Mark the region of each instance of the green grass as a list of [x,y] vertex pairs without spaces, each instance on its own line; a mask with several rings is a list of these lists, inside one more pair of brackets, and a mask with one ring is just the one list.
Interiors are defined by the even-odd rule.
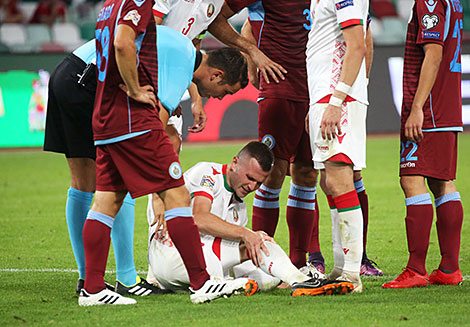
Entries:
[[[39,151],[0,152],[0,325],[5,326],[17,325],[116,326],[292,326],[296,325],[341,326],[470,326],[470,245],[470,227],[464,221],[460,262],[466,282],[460,287],[432,286],[422,289],[396,290],[383,290],[379,285],[400,273],[408,259],[404,222],[405,213],[403,196],[398,183],[398,165],[399,143],[397,137],[373,137],[368,140],[368,167],[363,173],[370,204],[368,255],[379,263],[386,276],[382,278],[363,278],[364,292],[340,297],[314,297],[292,298],[286,289],[248,297],[234,297],[200,305],[191,304],[188,295],[179,294],[137,299],[138,305],[127,307],[101,307],[83,308],[78,306],[74,291],[77,275],[64,217],[66,192],[69,186],[69,173],[63,156]],[[200,160],[227,163],[241,147],[242,143],[185,145],[181,157],[183,168],[187,169]],[[463,200],[465,216],[469,217],[470,197],[470,133],[460,136],[457,186]],[[139,271],[146,270],[147,221],[145,216],[146,198],[136,200],[135,264]],[[320,194],[320,239],[327,266],[331,268],[332,258],[329,213],[325,197]],[[281,216],[275,239],[284,249],[288,251],[288,237],[285,219],[285,206],[289,186],[286,182],[281,197]],[[428,272],[437,267],[440,257],[435,227],[433,227],[427,263]],[[107,269],[115,270],[114,257],[111,249]],[[115,276],[109,272],[105,278],[112,282]],[[6,269],[30,269],[33,271],[6,271]],[[253,199],[252,195],[247,198],[249,209]],[[59,270],[38,272],[39,269]]]

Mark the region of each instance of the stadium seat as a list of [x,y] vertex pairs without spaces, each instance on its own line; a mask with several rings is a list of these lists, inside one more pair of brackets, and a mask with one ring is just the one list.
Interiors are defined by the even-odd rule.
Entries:
[[412,8],[414,4],[414,0],[397,0],[396,3],[396,8],[399,16],[403,19],[408,20],[410,17]]
[[31,46],[34,51],[41,51],[41,44],[51,42],[51,37],[50,30],[48,26],[44,24],[30,24],[26,26],[27,43]]
[[68,51],[72,51],[76,48],[85,43],[85,40],[81,39],[80,32],[78,26],[72,23],[57,23],[52,26],[52,40],[64,46]]
[[21,24],[4,24],[0,26],[0,41],[9,47],[11,52],[27,52],[31,51],[31,46],[28,45],[26,41],[26,34],[25,27]]
[[86,23],[80,24],[80,26],[81,38],[85,40],[89,40],[95,37],[95,30],[96,22],[88,22],[90,23]]
[[1,42],[0,43],[0,53],[6,53],[10,51],[8,46],[5,44]]

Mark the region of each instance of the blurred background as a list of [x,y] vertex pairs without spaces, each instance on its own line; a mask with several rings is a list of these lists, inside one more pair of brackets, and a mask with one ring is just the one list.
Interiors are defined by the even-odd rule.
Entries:
[[[58,63],[70,52],[93,37],[97,16],[104,1],[90,0],[0,0],[0,148],[42,146],[44,135],[44,125],[47,103],[47,86],[50,74]],[[370,78],[369,95],[368,133],[375,134],[398,133],[402,92],[401,87],[404,45],[407,26],[414,0],[370,0],[371,23],[370,27],[374,40],[374,61]],[[184,140],[188,142],[251,138],[257,138],[257,90],[250,85],[235,95],[226,97],[221,101],[213,99],[205,101],[205,109],[208,116],[207,128],[201,133],[195,134],[184,133]],[[464,124],[470,125],[470,0],[461,0],[464,11],[462,55],[462,88]],[[209,50],[224,46],[209,34],[202,40],[202,49]],[[231,19],[231,24],[239,31],[248,14],[243,10]],[[185,100],[183,106],[186,127],[192,125],[189,101]]]

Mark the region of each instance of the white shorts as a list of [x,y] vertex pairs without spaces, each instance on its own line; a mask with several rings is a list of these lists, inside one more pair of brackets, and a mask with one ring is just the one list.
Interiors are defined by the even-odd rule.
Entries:
[[[189,277],[180,254],[171,240],[168,236],[163,237],[158,232],[157,238],[153,237],[150,242],[148,250],[148,260],[153,276],[152,280],[157,281],[160,286],[165,289],[187,289],[189,286]],[[228,241],[228,240],[215,239],[211,236],[202,236],[201,238],[203,253],[209,275],[216,277],[227,277],[232,267],[240,263],[239,242]]]
[[180,137],[181,140],[182,138],[183,119],[182,114],[180,117],[176,116],[171,116],[168,121],[167,125],[173,125],[177,131]]
[[315,169],[324,169],[324,162],[335,155],[342,153],[349,157],[354,166],[354,170],[360,170],[366,167],[366,127],[367,105],[356,101],[343,103],[342,109],[341,126],[342,134],[336,137],[332,140],[322,138],[320,126],[323,115],[329,103],[318,103],[310,105],[309,114],[309,121],[310,141]]

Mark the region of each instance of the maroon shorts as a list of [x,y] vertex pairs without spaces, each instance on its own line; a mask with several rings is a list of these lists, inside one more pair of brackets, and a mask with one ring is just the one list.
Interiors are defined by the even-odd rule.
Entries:
[[400,139],[401,140],[400,153],[400,176],[411,175],[416,175],[444,180],[453,180],[456,178],[457,156],[457,132],[425,132],[423,140],[418,143],[411,142],[406,140],[402,131]]
[[156,192],[162,191],[179,186],[184,185],[184,180],[182,176],[182,171],[177,154],[175,152],[173,146],[164,130],[153,130],[142,135],[119,142],[97,146],[96,171],[96,189],[99,191],[121,191],[128,190],[133,198]]
[[259,140],[269,146],[272,150],[276,158],[284,159],[290,162],[299,161],[308,162],[312,162],[312,156],[309,137],[305,130],[305,118],[309,110],[309,106],[308,102],[296,102],[285,99],[269,98],[265,98],[259,102],[258,123],[258,130]]

